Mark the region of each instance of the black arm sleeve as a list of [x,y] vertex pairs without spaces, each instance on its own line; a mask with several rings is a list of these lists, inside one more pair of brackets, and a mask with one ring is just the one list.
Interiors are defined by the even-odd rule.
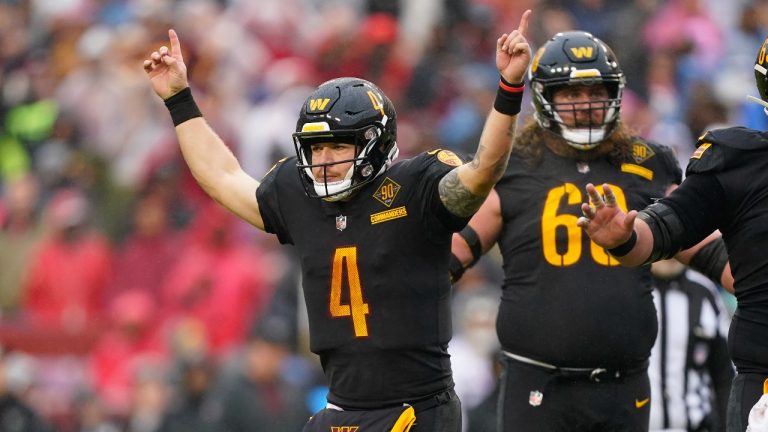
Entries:
[[715,176],[694,174],[687,177],[680,186],[667,197],[660,200],[660,202],[669,206],[680,220],[684,229],[679,235],[678,243],[682,249],[687,249],[698,243],[714,231],[722,227],[726,209],[727,199],[725,191]]
[[714,177],[702,175],[690,177],[668,197],[662,199],[639,212],[638,218],[647,223],[653,235],[653,247],[651,253],[645,263],[649,263],[672,257],[681,250],[689,248],[702,240],[719,227],[722,214],[722,208],[726,201],[724,192],[718,181]]
[[705,275],[715,283],[720,284],[722,273],[728,261],[728,255],[725,244],[721,236],[702,247],[690,260],[689,266],[694,269]]

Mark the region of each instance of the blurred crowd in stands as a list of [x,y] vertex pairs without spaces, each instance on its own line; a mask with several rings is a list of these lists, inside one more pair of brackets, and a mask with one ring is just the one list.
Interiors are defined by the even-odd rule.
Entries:
[[[498,78],[493,55],[497,35],[514,28],[523,9],[534,9],[530,39],[534,49],[559,30],[588,30],[614,47],[628,79],[622,118],[642,136],[676,148],[683,167],[701,131],[719,124],[768,129],[761,106],[745,103],[745,94],[754,94],[753,55],[768,32],[768,0],[257,0],[0,0],[0,363],[0,416],[7,431],[296,431],[325,400],[317,359],[308,352],[295,260],[270,237],[244,225],[211,202],[196,185],[180,157],[170,117],[149,88],[141,64],[148,53],[167,42],[167,28],[175,28],[182,38],[192,86],[203,113],[253,176],[260,178],[277,159],[293,154],[291,135],[298,109],[312,87],[334,76],[359,76],[378,83],[398,107],[399,144],[403,157],[439,147],[464,153],[475,148],[484,118],[494,99]],[[494,325],[501,272],[492,254],[468,273],[457,288],[452,353],[458,391],[469,416],[464,425],[485,421],[482,408],[491,405],[495,376],[494,354],[498,348]]]

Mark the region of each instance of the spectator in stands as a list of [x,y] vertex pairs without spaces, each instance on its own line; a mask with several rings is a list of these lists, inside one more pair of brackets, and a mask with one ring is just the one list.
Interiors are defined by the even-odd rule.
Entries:
[[[174,384],[174,392],[171,398],[169,409],[164,418],[159,430],[166,432],[210,432],[226,430],[222,424],[223,404],[215,390],[216,366],[205,355],[181,359],[177,367],[178,378]],[[260,429],[260,425],[253,424],[254,429]]]
[[23,308],[33,325],[50,326],[71,331],[79,331],[98,322],[104,309],[103,297],[112,278],[112,251],[110,243],[104,235],[89,226],[90,202],[80,190],[69,188],[56,192],[47,208],[46,222],[51,234],[42,243],[39,249],[31,258],[29,276],[25,281]]
[[167,361],[168,353],[167,343],[158,325],[157,312],[153,299],[145,290],[127,290],[119,294],[111,302],[108,315],[109,324],[96,343],[88,357],[88,373],[96,394],[102,401],[108,413],[119,418],[127,417],[130,411],[138,373],[145,363],[160,364]]
[[245,341],[249,325],[260,311],[271,294],[271,287],[265,282],[268,267],[264,258],[255,246],[238,240],[234,233],[238,223],[236,218],[210,201],[199,213],[188,229],[187,247],[179,253],[177,263],[171,268],[163,288],[163,313],[167,326],[173,327],[175,322],[192,319],[201,323],[207,332],[207,344],[213,356],[219,360],[235,346]]
[[139,196],[132,212],[132,223],[126,237],[116,255],[114,282],[110,289],[110,298],[125,291],[139,289],[147,293],[154,302],[159,302],[162,284],[178,258],[181,239],[172,226],[169,197],[162,192],[150,190],[146,194]]
[[291,381],[284,371],[296,342],[295,326],[280,317],[273,316],[260,321],[246,344],[239,378],[230,381],[225,389],[224,404],[224,421],[226,429],[231,432],[241,432],[252,431],[255,425],[266,431],[297,431],[301,430],[311,414],[305,402],[305,390]]
[[48,432],[53,431],[41,416],[37,413],[8,387],[8,377],[6,365],[6,354],[0,346],[0,431],[7,432]]
[[43,230],[38,217],[39,189],[37,179],[33,172],[7,183],[2,199],[5,216],[0,218],[0,317],[7,319],[18,313],[23,278],[27,271],[29,259],[42,237]]

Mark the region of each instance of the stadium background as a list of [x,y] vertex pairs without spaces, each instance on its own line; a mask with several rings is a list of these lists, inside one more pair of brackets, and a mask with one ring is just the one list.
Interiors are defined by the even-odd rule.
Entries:
[[[204,115],[241,160],[246,170],[259,179],[278,158],[293,154],[291,138],[298,108],[312,87],[335,76],[359,76],[378,83],[398,107],[399,143],[403,158],[437,146],[463,152],[474,150],[499,77],[492,62],[496,37],[514,26],[525,8],[535,10],[529,38],[534,49],[557,30],[586,29],[607,42],[617,54],[629,81],[623,104],[623,120],[644,137],[675,147],[683,167],[699,133],[716,125],[739,125],[768,130],[761,106],[746,103],[744,95],[755,94],[752,67],[755,53],[768,31],[768,0],[561,0],[333,0],[59,0],[0,0],[0,346],[0,394],[14,394],[59,430],[154,431],[167,415],[189,412],[194,424],[210,424],[215,406],[221,408],[244,381],[251,383],[264,405],[264,424],[281,431],[281,418],[313,411],[323,402],[324,390],[316,359],[308,353],[294,258],[273,239],[223,213],[199,189],[181,160],[169,116],[148,85],[140,64],[150,52],[166,42],[168,27],[180,34],[193,88]],[[451,346],[458,390],[467,410],[477,407],[494,388],[493,352],[497,349],[493,324],[500,271],[492,254],[466,275],[455,298],[456,335]]]

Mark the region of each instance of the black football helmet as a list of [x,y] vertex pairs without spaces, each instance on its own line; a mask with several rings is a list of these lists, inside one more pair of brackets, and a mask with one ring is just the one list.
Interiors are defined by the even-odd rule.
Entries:
[[754,101],[764,106],[764,111],[768,116],[768,38],[767,36],[758,52],[754,67],[754,71],[757,89],[761,99],[750,97]]
[[[581,31],[571,31],[556,34],[539,49],[534,57],[529,70],[529,78],[536,120],[541,127],[561,136],[572,146],[580,150],[588,150],[597,146],[614,131],[619,121],[619,114],[623,90],[625,86],[625,77],[612,50],[603,42],[589,33]],[[574,110],[575,104],[562,104],[558,106],[551,101],[555,91],[564,86],[577,85],[595,85],[600,84],[607,88],[609,96],[605,101],[594,101],[589,104],[589,110],[605,110],[602,123],[577,128],[566,126],[557,111]]]
[[[396,142],[396,114],[393,104],[377,86],[363,79],[346,77],[330,80],[320,85],[306,100],[300,113],[293,139],[297,157],[297,166],[302,183],[308,196],[333,201],[346,198],[355,190],[372,181],[386,170],[398,156],[398,148]],[[356,148],[354,159],[313,165],[311,145],[330,142],[354,144]],[[332,182],[314,178],[312,168],[323,167],[323,178],[329,165],[354,162],[344,180]]]

